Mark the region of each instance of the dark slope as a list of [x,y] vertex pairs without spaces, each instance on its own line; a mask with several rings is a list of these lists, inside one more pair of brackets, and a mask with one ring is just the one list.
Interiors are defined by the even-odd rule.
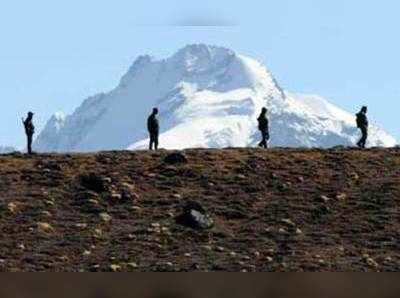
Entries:
[[[0,271],[171,271],[199,270],[250,271],[400,271],[400,149],[375,149],[363,151],[341,148],[329,150],[310,150],[278,149],[266,151],[253,149],[193,150],[184,151],[188,162],[174,165],[168,164],[163,159],[171,152],[112,152],[76,155],[39,155],[31,158],[20,155],[0,156]],[[207,231],[197,231],[175,224],[175,218],[187,200],[196,201],[208,210],[215,221],[215,228]]]

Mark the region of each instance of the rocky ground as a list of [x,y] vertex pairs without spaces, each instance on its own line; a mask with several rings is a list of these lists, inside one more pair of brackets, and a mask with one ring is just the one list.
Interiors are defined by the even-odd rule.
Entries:
[[[256,149],[188,150],[171,156],[171,152],[106,152],[95,154],[57,155],[37,155],[30,157],[14,154],[0,156],[0,271],[268,271],[400,271],[400,149],[372,149],[363,151],[354,149],[335,148],[330,150],[282,149],[262,150]],[[190,202],[201,209],[197,215],[186,210],[187,215],[196,215],[194,220],[206,220],[205,224],[198,225],[182,220],[183,209]]]

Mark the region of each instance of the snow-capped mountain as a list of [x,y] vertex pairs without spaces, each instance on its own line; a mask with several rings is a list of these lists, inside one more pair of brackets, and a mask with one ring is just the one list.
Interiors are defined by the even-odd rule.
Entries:
[[13,152],[17,151],[15,149],[15,148],[8,146],[0,146],[0,154],[5,154]]
[[[159,107],[161,127],[160,143],[162,148],[173,149],[208,147],[238,147],[255,146],[260,137],[257,128],[257,117],[262,107],[268,107],[271,126],[271,142],[273,146],[286,146],[325,147],[354,144],[359,136],[355,123],[355,116],[337,107],[319,96],[294,94],[282,90],[267,69],[257,61],[224,48],[204,45],[191,45],[182,49],[168,59],[157,60],[149,56],[142,56],[137,59],[114,90],[106,94],[99,94],[86,100],[72,115],[66,117],[61,114],[57,114],[51,118],[34,144],[36,151],[92,151],[118,149],[139,149],[147,147],[146,119],[154,106]],[[373,125],[370,133],[369,146],[395,146],[396,140],[384,131]]]

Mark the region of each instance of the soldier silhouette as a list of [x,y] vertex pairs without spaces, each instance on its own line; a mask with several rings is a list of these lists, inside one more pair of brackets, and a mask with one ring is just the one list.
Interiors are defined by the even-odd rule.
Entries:
[[269,121],[266,115],[267,115],[268,110],[264,107],[260,115],[257,120],[258,120],[258,127],[260,131],[262,136],[262,140],[259,144],[259,147],[268,148],[268,141],[270,137],[269,132]]
[[33,152],[32,151],[32,146],[33,136],[35,132],[35,128],[33,124],[33,118],[34,114],[33,112],[29,112],[26,119],[25,120],[22,118],[23,123],[25,130],[25,131],[27,138],[27,151],[30,156]]
[[158,109],[154,108],[152,113],[148,118],[147,124],[150,137],[149,150],[153,150],[153,144],[155,150],[158,150],[159,140],[159,122],[157,118],[158,113]]
[[361,130],[362,136],[357,145],[360,148],[364,148],[366,147],[366,143],[368,136],[368,128],[369,124],[367,116],[368,109],[365,105],[357,115],[356,113],[356,117],[357,127]]

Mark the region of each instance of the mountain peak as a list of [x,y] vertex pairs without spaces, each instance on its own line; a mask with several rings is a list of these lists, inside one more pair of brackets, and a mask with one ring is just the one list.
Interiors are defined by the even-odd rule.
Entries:
[[[262,64],[251,58],[237,54],[227,48],[202,44],[195,44],[186,46],[167,59],[157,60],[148,55],[138,57],[116,88],[108,93],[103,93],[88,99],[69,117],[53,117],[35,142],[35,151],[94,151],[133,148],[147,148],[146,117],[155,105],[160,109],[161,134],[160,139],[162,147],[169,149],[178,149],[198,147],[244,147],[256,145],[259,138],[257,127],[257,117],[262,107],[268,107],[271,124],[271,145],[289,147],[328,147],[338,145],[353,145],[359,137],[353,115],[318,97],[303,96],[286,93]],[[372,124],[369,146],[393,146],[396,142],[392,137],[376,126]]]

